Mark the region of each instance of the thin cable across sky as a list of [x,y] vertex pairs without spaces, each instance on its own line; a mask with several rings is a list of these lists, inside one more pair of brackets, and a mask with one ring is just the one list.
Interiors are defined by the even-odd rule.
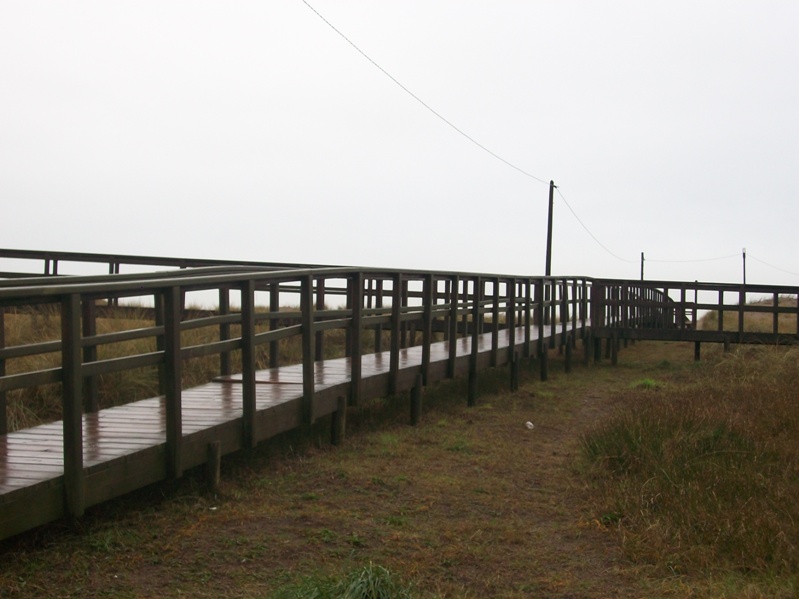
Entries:
[[[407,94],[432,114],[460,135],[497,160],[527,177],[544,184],[550,184],[548,180],[537,176],[509,161],[479,142],[432,107],[387,71],[368,55],[348,37],[327,19],[306,0],[302,0],[303,4],[340,37],[344,40],[364,58]],[[631,264],[639,261],[624,258],[611,251],[588,227],[578,215],[563,195],[559,187],[556,187],[558,195],[569,210],[588,235],[609,255],[619,261]],[[646,258],[646,262],[667,263],[694,263],[716,261],[738,258],[739,253],[717,257],[675,260]],[[785,273],[799,276],[797,273],[774,266],[756,258],[751,259]]]

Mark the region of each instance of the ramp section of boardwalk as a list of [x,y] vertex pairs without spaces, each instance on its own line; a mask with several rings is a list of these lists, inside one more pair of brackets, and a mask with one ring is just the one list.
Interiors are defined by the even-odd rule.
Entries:
[[[30,343],[2,343],[0,385],[4,413],[7,399],[41,387],[58,386],[62,404],[63,420],[0,435],[0,537],[6,537],[65,516],[80,517],[86,508],[160,480],[176,476],[217,456],[249,447],[275,435],[332,416],[337,423],[348,407],[366,399],[391,395],[445,378],[466,375],[472,382],[469,401],[473,401],[479,369],[506,364],[519,355],[532,355],[587,334],[588,281],[577,279],[540,279],[464,274],[339,269],[289,270],[206,267],[164,275],[81,277],[55,283],[32,278],[5,284],[0,291],[4,321],[48,317],[57,321],[57,338]],[[147,368],[157,370],[161,395],[103,409],[96,390],[97,378],[114,372]],[[153,321],[110,333],[97,333],[97,320],[112,317],[131,300],[149,307],[138,309]],[[192,359],[218,359],[216,380],[184,389],[181,375]],[[104,347],[148,339],[150,350],[105,357]],[[186,309],[193,294],[210,292],[221,301],[215,310]],[[214,332],[201,343],[187,339],[198,328]],[[284,363],[284,346],[292,344],[297,363]]]

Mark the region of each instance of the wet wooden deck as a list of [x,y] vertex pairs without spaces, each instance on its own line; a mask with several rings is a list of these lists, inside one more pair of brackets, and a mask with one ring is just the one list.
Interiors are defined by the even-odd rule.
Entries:
[[[83,455],[86,507],[91,506],[168,478],[165,399],[157,397],[83,415]],[[62,518],[65,514],[63,459],[63,423],[59,421],[0,436],[0,538],[11,536],[45,523]],[[230,376],[182,392],[182,419],[181,466],[183,471],[208,462],[209,444],[219,441],[222,455],[243,449],[244,445],[241,376]],[[255,443],[302,425],[302,368],[301,364],[259,371],[256,377]],[[339,397],[349,394],[351,366],[349,357],[315,362],[314,418],[325,417],[337,411]],[[360,398],[365,399],[389,396],[390,351],[362,356]],[[497,334],[497,347],[492,347],[492,332],[478,336],[478,369],[509,363],[509,330]],[[413,387],[422,364],[422,345],[400,350],[396,392],[403,392]],[[446,378],[450,353],[448,340],[432,344],[427,384]],[[454,376],[467,375],[472,347],[471,338],[457,339]],[[525,328],[515,329],[515,350],[524,353]],[[538,329],[531,327],[530,353],[536,352]]]

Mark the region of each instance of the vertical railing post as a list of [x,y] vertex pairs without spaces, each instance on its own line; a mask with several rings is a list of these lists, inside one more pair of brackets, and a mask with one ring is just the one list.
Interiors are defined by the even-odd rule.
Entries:
[[746,295],[745,286],[741,286],[739,289],[738,322],[738,342],[741,343],[743,342],[744,329],[744,313],[746,301]]
[[[219,299],[219,314],[225,316],[230,314],[230,289],[227,287],[221,287],[218,291]],[[232,374],[230,355],[230,351],[220,352],[220,374],[224,376]],[[231,339],[231,328],[229,323],[221,323],[219,326],[219,337],[220,341],[225,341]]]
[[525,292],[524,327],[525,325],[523,357],[529,358],[531,354],[531,339],[532,303],[532,281],[526,278],[524,282]]
[[453,275],[449,280],[449,293],[448,300],[450,304],[450,313],[448,321],[449,332],[448,337],[449,347],[447,369],[447,378],[454,378],[457,353],[457,333],[458,319],[459,297],[459,290],[460,280],[458,275]]
[[[383,308],[383,288],[384,284],[383,279],[378,279],[375,283],[376,294],[375,301],[375,308],[379,310]],[[377,324],[375,327],[375,353],[381,353],[382,351],[383,329],[382,324]]]
[[352,342],[351,357],[351,382],[349,404],[355,406],[359,403],[361,391],[362,367],[362,315],[364,300],[364,277],[361,271],[351,274],[349,285],[351,297],[350,301],[352,313],[350,330]]
[[256,412],[256,355],[254,339],[255,335],[255,282],[251,279],[241,283],[241,337],[242,347],[241,351],[242,371],[242,421],[243,447],[248,448],[254,448],[258,441],[255,416]]
[[302,358],[303,362],[302,366],[303,396],[302,403],[303,425],[312,425],[315,419],[314,409],[315,379],[315,366],[314,362],[315,352],[314,310],[313,295],[313,279],[311,275],[305,275],[301,281]]
[[471,309],[471,319],[472,323],[471,332],[471,348],[469,364],[468,397],[468,405],[473,407],[476,403],[477,393],[477,381],[479,342],[480,330],[479,323],[481,319],[481,302],[483,282],[479,276],[473,278],[473,297]]
[[[95,301],[92,299],[85,299],[82,303],[82,334],[84,338],[91,338],[95,336],[97,332],[96,327],[96,320]],[[84,381],[83,393],[84,409],[85,413],[94,413],[99,409],[97,381],[95,377],[86,377]],[[93,344],[83,348],[83,363],[93,362],[97,360],[97,346]]]
[[423,280],[422,301],[423,305],[422,356],[421,372],[423,385],[427,385],[428,381],[431,358],[432,330],[434,295],[434,285],[436,284],[432,274],[426,274]]
[[500,300],[500,280],[497,276],[491,279],[493,289],[492,298],[492,325],[491,342],[490,365],[495,368],[498,364],[499,334],[500,324],[499,320],[500,312],[499,308]]
[[[280,281],[272,281],[269,286],[269,309],[270,313],[269,326],[270,331],[276,330],[279,326],[280,298]],[[269,342],[269,368],[275,368],[279,367],[280,357],[279,340],[274,340]]]
[[180,354],[181,343],[180,331],[182,295],[179,287],[175,286],[164,290],[164,388],[166,417],[167,475],[176,478],[182,476],[182,389],[181,380],[182,364]]
[[[6,392],[0,390],[0,435],[5,435],[8,431],[8,416],[7,409]],[[5,348],[5,308],[0,306],[0,349]],[[0,378],[6,375],[5,359],[0,356]]]
[[[316,278],[316,310],[322,312],[325,308],[325,278],[320,276]],[[315,333],[315,345],[314,360],[319,361],[324,360],[324,331],[320,330]],[[349,332],[345,332],[345,355],[349,357],[351,338]],[[347,301],[347,307],[348,309],[350,300],[348,296]]]
[[85,509],[85,484],[83,468],[82,404],[83,396],[82,386],[83,380],[82,371],[81,326],[80,319],[81,315],[80,294],[71,294],[64,297],[61,302],[61,318],[62,348],[61,352],[63,409],[63,442],[65,509],[67,514],[73,517],[81,517]]
[[516,315],[517,317],[516,306],[517,282],[515,278],[511,278],[506,282],[507,298],[507,316],[508,346],[508,354],[507,359],[509,364],[514,364],[514,358],[516,351]]
[[401,345],[401,325],[403,277],[400,273],[396,273],[392,279],[391,331],[390,348],[389,389],[389,395],[396,395],[398,388],[399,357]]

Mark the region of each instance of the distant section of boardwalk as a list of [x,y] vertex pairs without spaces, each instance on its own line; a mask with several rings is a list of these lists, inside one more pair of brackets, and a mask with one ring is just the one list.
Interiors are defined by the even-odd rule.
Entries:
[[[792,344],[799,340],[799,287],[688,282],[612,280],[570,276],[552,277],[221,261],[0,249],[0,336],[0,540],[63,517],[80,518],[89,507],[207,463],[216,471],[221,455],[253,447],[267,438],[329,418],[333,442],[340,441],[348,407],[371,398],[395,396],[412,389],[411,413],[417,415],[422,386],[447,378],[466,376],[468,405],[476,403],[478,372],[487,367],[508,365],[513,389],[521,358],[536,358],[545,377],[549,349],[562,348],[568,368],[577,341],[582,339],[583,360],[616,359],[621,343],[637,339],[694,341],[697,360],[702,342]],[[105,409],[111,402],[100,395],[98,382],[112,374],[148,370],[159,396]],[[60,404],[62,421],[11,432],[9,409],[38,397],[43,388]],[[183,389],[184,370],[196,359],[212,361],[215,381]],[[104,274],[67,274],[64,269],[98,267]],[[191,307],[198,298],[213,298],[214,309]],[[701,315],[710,315],[711,327],[699,327]],[[33,271],[17,270],[21,263],[37,266]],[[142,267],[168,269],[142,273]]]

